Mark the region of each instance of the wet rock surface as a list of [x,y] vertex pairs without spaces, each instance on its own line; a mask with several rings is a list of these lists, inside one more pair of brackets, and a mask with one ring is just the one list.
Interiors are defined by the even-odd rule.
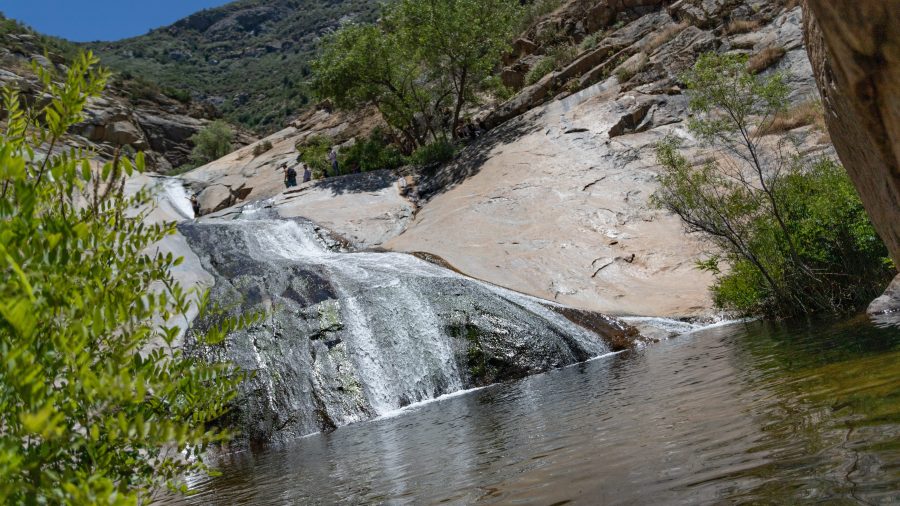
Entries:
[[[383,415],[407,405],[464,389],[514,379],[583,361],[610,351],[612,341],[628,334],[633,345],[638,333],[618,321],[595,314],[591,331],[557,312],[556,305],[470,279],[409,255],[394,253],[338,253],[342,246],[309,221],[280,219],[262,208],[235,220],[212,220],[184,223],[178,228],[213,279],[212,298],[234,313],[266,312],[267,316],[255,326],[231,335],[222,348],[204,349],[188,346],[192,353],[231,360],[250,374],[228,419],[220,422],[241,429],[242,443],[279,441]],[[193,325],[201,329],[213,320],[197,320]]]

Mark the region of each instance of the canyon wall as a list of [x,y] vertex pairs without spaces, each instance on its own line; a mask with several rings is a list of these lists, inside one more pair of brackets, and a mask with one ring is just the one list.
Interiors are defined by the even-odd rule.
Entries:
[[[889,249],[896,265],[900,265],[900,101],[900,0],[807,0],[804,11],[804,33],[806,45],[826,111],[826,120],[836,151],[860,193],[861,198],[876,228]],[[877,305],[877,311],[900,307],[900,298],[888,296],[894,303],[882,300]]]

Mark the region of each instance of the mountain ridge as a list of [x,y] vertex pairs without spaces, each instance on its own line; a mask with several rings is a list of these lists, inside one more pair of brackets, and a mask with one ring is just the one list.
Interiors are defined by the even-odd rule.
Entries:
[[240,0],[219,7],[198,11],[168,26],[151,30],[148,34],[112,42],[92,42],[79,45],[97,52],[104,64],[127,77],[145,79],[186,98],[215,106],[228,121],[259,132],[271,133],[287,124],[311,99],[305,82],[309,76],[308,62],[315,54],[319,39],[349,21],[372,21],[377,16],[378,4],[377,0]]

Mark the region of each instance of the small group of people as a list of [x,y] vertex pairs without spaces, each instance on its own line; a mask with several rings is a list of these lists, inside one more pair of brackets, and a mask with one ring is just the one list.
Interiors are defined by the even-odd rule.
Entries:
[[[298,176],[297,170],[293,167],[289,167],[287,163],[283,163],[281,166],[282,171],[283,171],[285,187],[288,188],[296,187],[298,184],[297,180]],[[303,183],[309,182],[312,178],[312,173],[310,168],[306,164],[301,162],[300,164],[303,168]]]
[[[283,173],[285,188],[297,187],[298,183],[297,181],[298,175],[297,169],[286,162],[279,166]],[[333,148],[327,156],[326,160],[330,165],[334,174],[339,174],[339,165],[337,151]],[[301,156],[298,156],[297,162],[303,169],[303,177],[302,182],[306,183],[312,180],[312,170],[308,165],[301,160]],[[327,170],[323,176],[328,177]]]

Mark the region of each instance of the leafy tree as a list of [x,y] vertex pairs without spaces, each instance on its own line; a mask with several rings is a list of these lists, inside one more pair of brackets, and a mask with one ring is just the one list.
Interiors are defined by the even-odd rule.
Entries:
[[229,154],[232,150],[232,141],[234,133],[229,125],[225,122],[221,120],[215,120],[190,138],[191,141],[195,146],[192,152],[192,162],[199,166],[221,158]]
[[[890,278],[885,249],[875,233],[845,172],[831,160],[806,161],[789,146],[789,138],[774,145],[763,143],[761,131],[787,106],[787,89],[780,74],[765,77],[748,73],[745,56],[709,54],[703,55],[683,78],[689,89],[691,110],[696,114],[689,122],[689,130],[716,150],[705,164],[695,168],[679,151],[679,140],[669,137],[657,146],[657,157],[663,169],[659,190],[652,196],[656,205],[679,216],[689,232],[700,232],[720,253],[699,266],[719,275],[713,290],[718,305],[744,313],[762,313],[787,316],[800,313],[843,311],[867,302]],[[724,260],[729,268],[720,271],[719,262]]]
[[521,4],[513,0],[399,0],[386,7],[379,25],[353,25],[344,28],[326,40],[321,55],[313,64],[313,88],[321,97],[334,100],[337,106],[353,108],[370,102],[376,105],[389,125],[401,132],[406,142],[406,153],[440,138],[455,136],[465,107],[476,99],[476,92],[491,84],[489,79],[512,36],[522,12]]
[[[174,225],[145,222],[153,199],[146,189],[129,196],[124,192],[126,179],[145,165],[140,153],[132,160],[120,157],[97,168],[81,150],[59,147],[69,127],[82,120],[85,102],[101,92],[109,73],[96,68],[97,61],[89,52],[75,59],[61,82],[35,64],[48,100],[31,108],[23,106],[16,91],[4,89],[2,109],[6,127],[0,133],[0,408],[0,504],[133,504],[150,500],[154,492],[166,485],[175,488],[183,473],[204,471],[203,454],[209,446],[226,440],[228,433],[207,428],[207,423],[222,416],[240,378],[230,365],[203,362],[184,356],[177,345],[183,331],[176,325],[195,306],[204,307],[206,298],[183,289],[169,273],[182,259],[157,252],[153,246],[174,231]],[[212,346],[222,341],[227,332],[250,321],[225,320],[202,336],[189,331],[185,338]]]
[[396,35],[373,25],[351,25],[339,31],[326,40],[322,54],[312,64],[314,79],[313,87],[320,96],[333,100],[338,107],[351,109],[372,102],[388,124],[400,131],[411,149],[426,142],[429,132],[434,136],[433,119],[438,113],[443,100],[434,97],[431,85],[423,81],[421,74],[421,66],[416,62],[414,54],[401,45]]
[[503,52],[507,50],[522,13],[520,2],[512,0],[400,0],[387,12],[388,23],[393,26],[405,46],[416,49],[429,74],[434,78],[439,76],[448,80],[455,101],[449,130],[455,137],[460,121],[460,116],[464,106],[474,100],[477,86],[492,74]]

